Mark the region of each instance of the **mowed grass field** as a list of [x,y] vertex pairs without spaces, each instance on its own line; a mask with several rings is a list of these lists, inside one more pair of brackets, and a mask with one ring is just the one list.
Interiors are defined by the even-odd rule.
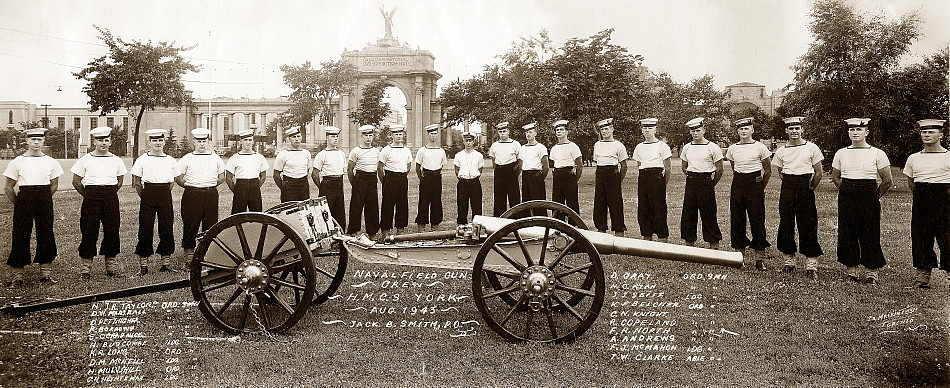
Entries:
[[[620,386],[950,386],[950,313],[947,278],[936,271],[930,291],[910,288],[914,273],[911,265],[910,232],[911,197],[902,174],[895,168],[895,188],[882,200],[882,240],[888,262],[877,286],[848,284],[836,259],[836,191],[828,176],[816,191],[820,217],[819,238],[826,253],[820,260],[818,280],[807,280],[800,271],[791,275],[778,272],[782,258],[770,247],[769,271],[741,270],[617,255],[603,256],[608,288],[602,315],[585,334],[570,344],[509,344],[482,323],[474,335],[454,336],[447,330],[361,327],[357,322],[418,321],[418,315],[400,308],[425,307],[429,304],[378,298],[381,292],[413,294],[415,289],[385,289],[380,277],[355,277],[372,272],[434,274],[442,283],[421,294],[461,296],[459,302],[436,302],[437,307],[457,307],[431,312],[427,321],[482,321],[473,302],[468,278],[450,279],[466,272],[364,264],[351,259],[338,298],[312,308],[289,332],[279,335],[248,335],[231,338],[207,323],[196,308],[153,308],[141,317],[137,329],[156,339],[135,353],[161,364],[167,347],[160,339],[172,332],[200,339],[188,340],[180,366],[186,370],[170,381],[159,365],[146,368],[144,382],[112,384],[144,386],[292,386],[315,385],[383,386],[401,385]],[[92,306],[84,305],[21,316],[0,316],[0,386],[109,386],[88,381],[91,360],[89,335]],[[135,278],[139,261],[132,253],[136,241],[138,198],[128,185],[120,191],[122,214],[120,266],[126,278],[104,278],[102,258],[97,258],[92,280],[80,280],[78,255],[80,197],[74,190],[56,193],[55,229],[59,255],[54,264],[55,285],[41,285],[37,268],[28,269],[26,287],[0,290],[0,304],[37,297],[62,298],[184,278],[187,273],[158,273],[154,256],[151,275]],[[624,310],[610,305],[619,300],[611,287],[629,283],[623,275],[649,273],[650,281],[667,300],[686,301],[701,295],[708,307],[697,316],[681,310],[674,333],[687,336],[699,329],[701,337],[677,339],[677,361],[619,360],[610,346],[616,327],[610,323],[611,314]],[[677,165],[668,192],[671,242],[678,243],[684,178]],[[632,170],[623,184],[625,218],[629,237],[640,236],[636,221],[636,181]],[[449,168],[443,171],[445,218],[442,228],[455,227],[455,178]],[[772,179],[767,189],[767,229],[773,246],[778,223],[778,179]],[[587,168],[580,183],[581,216],[592,226],[593,168]],[[728,194],[731,175],[728,171],[717,188],[719,222],[728,248]],[[188,289],[124,299],[139,302],[190,302],[192,298]],[[683,347],[703,344],[713,359],[701,362],[684,361]],[[492,212],[491,169],[482,177],[485,213]],[[263,187],[265,208],[278,204],[279,192],[270,179]],[[10,233],[12,207],[4,200],[0,208],[1,233]],[[228,214],[232,196],[225,185],[219,187],[221,218]],[[410,224],[416,213],[417,179],[410,173]],[[0,257],[7,258],[10,249],[7,236],[0,238]],[[347,300],[352,295],[375,294],[376,298],[366,303]],[[726,275],[714,281],[690,281],[691,276]],[[731,334],[709,334],[705,330],[722,328]],[[176,217],[176,243],[180,243],[180,218]],[[9,282],[9,271],[1,271],[0,281]],[[177,211],[181,189],[173,190]],[[373,290],[361,286],[368,280],[374,281]],[[185,269],[178,251],[176,267]],[[391,312],[370,311],[375,306]]]

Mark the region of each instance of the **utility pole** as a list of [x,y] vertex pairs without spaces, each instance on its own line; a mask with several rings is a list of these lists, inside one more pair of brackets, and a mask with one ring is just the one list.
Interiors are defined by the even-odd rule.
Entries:
[[48,129],[48,107],[52,105],[48,104],[41,104],[42,108],[43,106],[44,108],[43,127]]

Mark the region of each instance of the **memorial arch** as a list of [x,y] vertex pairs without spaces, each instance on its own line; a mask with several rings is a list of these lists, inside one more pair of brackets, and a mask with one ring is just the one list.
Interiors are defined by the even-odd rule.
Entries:
[[426,138],[423,128],[429,124],[441,122],[441,107],[436,99],[437,81],[442,77],[434,68],[435,57],[431,52],[399,43],[391,34],[391,18],[394,11],[387,13],[381,10],[386,21],[386,36],[380,38],[374,43],[370,43],[360,50],[344,51],[342,58],[356,67],[359,72],[355,85],[341,95],[338,105],[334,107],[335,125],[340,127],[346,135],[341,138],[341,147],[351,148],[359,144],[358,126],[350,121],[347,115],[358,107],[365,86],[377,80],[382,80],[390,86],[398,88],[406,98],[406,140],[413,149],[424,146]]

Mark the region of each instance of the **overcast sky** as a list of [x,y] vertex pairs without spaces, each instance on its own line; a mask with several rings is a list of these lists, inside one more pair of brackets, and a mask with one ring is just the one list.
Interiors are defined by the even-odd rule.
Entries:
[[[199,98],[214,96],[261,98],[287,95],[279,65],[336,60],[344,49],[360,49],[384,35],[384,24],[378,7],[395,8],[393,34],[402,42],[434,53],[436,70],[441,73],[440,87],[453,80],[470,78],[508,49],[515,40],[546,28],[557,47],[572,37],[587,37],[606,28],[615,28],[612,41],[645,58],[644,64],[654,71],[667,71],[679,83],[707,73],[714,76],[718,87],[745,81],[765,85],[768,90],[778,89],[793,81],[789,68],[806,50],[811,40],[807,27],[810,1],[800,0],[581,0],[474,0],[384,1],[376,0],[244,1],[236,0],[140,1],[90,1],[0,0],[0,100],[22,100],[37,104],[49,103],[59,107],[85,105],[87,100],[81,89],[85,85],[70,74],[106,52],[92,24],[105,27],[121,38],[158,41],[171,40],[182,46],[196,46],[184,54],[203,68],[199,73],[186,75],[186,85]],[[920,16],[922,36],[904,62],[915,62],[950,43],[950,0],[852,0],[860,11],[894,17],[916,11]]]

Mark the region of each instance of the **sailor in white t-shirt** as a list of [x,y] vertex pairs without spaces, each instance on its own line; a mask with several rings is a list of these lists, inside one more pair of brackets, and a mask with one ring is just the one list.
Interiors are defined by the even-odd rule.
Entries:
[[119,229],[120,225],[119,203],[117,191],[123,184],[124,176],[128,171],[122,159],[110,152],[112,127],[98,127],[90,131],[94,150],[78,159],[71,169],[73,176],[72,185],[83,198],[80,215],[80,227],[82,238],[78,250],[81,261],[81,276],[85,279],[89,279],[93,258],[97,253],[96,245],[99,235],[100,222],[103,229],[103,238],[98,253],[104,256],[107,276],[114,277],[119,275],[115,257],[120,251]]
[[[913,286],[917,288],[930,288],[930,280],[933,269],[945,270],[950,284],[950,152],[940,144],[945,132],[945,120],[925,119],[917,122],[924,149],[908,157],[903,172],[907,177],[908,186],[913,193],[911,228],[912,250],[912,263],[917,272]],[[939,260],[934,248],[935,241],[940,250]]]
[[269,166],[264,156],[254,150],[254,129],[246,129],[239,132],[241,150],[230,157],[225,165],[226,181],[233,194],[231,214],[248,211],[253,212],[261,212],[263,208],[260,188],[263,184]]
[[[737,129],[739,141],[729,146],[725,155],[732,165],[733,177],[730,193],[730,236],[732,248],[744,254],[747,248],[752,247],[752,258],[756,269],[764,272],[767,268],[764,260],[766,256],[765,249],[771,245],[768,241],[765,226],[765,213],[764,190],[771,176],[771,151],[762,143],[752,138],[754,130],[752,117],[737,119],[734,123]],[[746,234],[746,222],[747,218],[752,237],[751,241]]]
[[624,144],[614,138],[613,118],[606,118],[597,122],[598,129],[602,138],[593,145],[593,160],[596,164],[593,212],[593,219],[596,229],[600,232],[604,232],[608,229],[607,220],[608,212],[611,220],[610,227],[614,234],[622,237],[627,229],[624,218],[622,189],[621,184],[626,174],[628,155]]
[[343,176],[346,171],[347,161],[347,156],[339,147],[341,129],[328,125],[325,129],[326,137],[326,148],[318,152],[313,161],[311,177],[315,185],[319,190],[319,195],[326,198],[332,216],[344,231],[346,230],[345,203],[343,189]]
[[518,179],[521,168],[521,160],[517,158],[522,144],[510,138],[509,122],[503,122],[496,125],[497,141],[492,144],[489,150],[488,157],[492,159],[494,166],[494,184],[493,193],[494,199],[493,216],[499,217],[508,209],[515,206],[521,202]]
[[[167,129],[152,129],[145,132],[149,139],[148,152],[138,157],[131,168],[132,184],[140,198],[138,237],[135,253],[140,259],[140,277],[148,273],[148,257],[157,252],[162,260],[160,271],[165,272],[171,271],[170,255],[174,252],[175,247],[173,230],[174,216],[171,193],[172,183],[181,173],[174,158],[164,153]],[[159,242],[157,249],[153,246],[153,238],[156,215],[158,224]]]
[[413,158],[411,151],[405,144],[405,125],[394,125],[389,127],[393,142],[381,149],[379,153],[378,170],[379,178],[382,183],[382,199],[380,219],[380,229],[387,235],[394,226],[397,234],[404,233],[408,223],[408,173],[411,169]]
[[465,148],[457,153],[454,158],[454,171],[458,179],[457,186],[457,225],[468,224],[468,211],[470,206],[472,211],[472,217],[482,214],[482,187],[480,181],[480,176],[485,165],[483,154],[473,148],[479,135],[471,131],[462,133],[463,141]]
[[[779,200],[779,211],[780,221],[777,234],[777,248],[784,256],[783,272],[790,273],[795,270],[797,261],[795,254],[799,252],[806,257],[806,276],[813,279],[817,278],[818,257],[822,255],[823,251],[819,243],[817,234],[818,218],[814,190],[820,182],[823,173],[821,162],[824,158],[820,147],[802,138],[804,117],[796,116],[783,119],[786,126],[785,132],[788,136],[788,142],[782,147],[776,149],[771,162],[778,170],[782,181]],[[798,247],[795,241],[796,224],[799,237]]]
[[283,132],[289,146],[281,151],[276,155],[273,171],[273,178],[281,192],[280,197],[281,202],[296,201],[310,199],[308,177],[313,164],[310,152],[302,147],[300,127],[294,126]]
[[427,134],[427,144],[418,150],[415,158],[416,172],[419,183],[419,197],[415,222],[420,230],[431,231],[433,227],[437,227],[443,221],[442,187],[442,170],[448,160],[445,150],[438,146],[440,128],[440,124],[432,124],[425,127]]
[[686,181],[680,229],[682,238],[689,245],[694,245],[697,239],[697,221],[702,218],[702,239],[709,244],[711,249],[718,249],[722,236],[717,217],[717,205],[715,195],[715,188],[723,173],[722,161],[723,157],[722,151],[718,144],[705,138],[704,118],[700,117],[690,120],[686,124],[692,138],[691,142],[684,145],[680,153],[680,157],[682,161],[682,170],[686,177]]
[[[11,248],[7,263],[12,268],[13,276],[10,287],[18,287],[22,285],[24,268],[33,263],[38,264],[41,272],[40,283],[55,283],[52,277],[51,264],[58,254],[56,246],[53,224],[54,217],[52,197],[58,189],[58,179],[64,172],[58,162],[41,151],[45,143],[47,128],[33,128],[25,131],[27,151],[10,162],[4,171],[5,181],[5,194],[13,205]],[[36,226],[36,257],[31,257],[30,242],[34,222]]]
[[217,186],[225,181],[225,165],[222,159],[210,147],[210,141],[211,131],[205,128],[196,128],[190,132],[194,140],[194,151],[187,154],[178,161],[178,166],[181,173],[175,180],[178,185],[184,188],[181,199],[182,247],[185,252],[184,261],[189,264],[196,246],[196,238],[199,231],[205,232],[218,221],[219,203],[219,197]]
[[[580,214],[578,191],[578,182],[583,172],[583,156],[578,145],[569,140],[568,120],[558,120],[553,123],[554,130],[557,143],[550,148],[550,159],[553,164],[552,201],[562,203],[572,209],[575,213]],[[563,220],[567,217],[557,212],[556,217]]]
[[365,232],[370,236],[375,236],[379,230],[379,209],[377,181],[377,171],[379,159],[379,150],[372,145],[375,135],[376,127],[372,125],[363,125],[358,130],[361,136],[361,141],[358,147],[352,148],[348,156],[347,175],[351,185],[351,194],[349,210],[349,219],[347,225],[347,234],[353,235],[361,229],[361,219],[365,217],[366,227]]
[[656,137],[658,118],[640,119],[641,129],[644,140],[635,147],[631,157],[637,165],[638,169],[637,190],[638,197],[637,206],[637,217],[642,237],[647,240],[652,240],[654,234],[660,242],[668,242],[669,233],[668,222],[668,210],[666,198],[666,188],[670,178],[671,158],[672,154],[670,147]]
[[[545,180],[549,170],[548,159],[548,149],[536,139],[538,132],[536,123],[531,123],[522,127],[525,135],[526,141],[520,148],[518,154],[518,158],[521,162],[521,200],[525,202],[532,200],[546,200],[546,194]],[[545,215],[546,211],[542,209],[536,209],[531,212],[534,215]]]
[[878,280],[878,270],[887,264],[880,241],[880,198],[884,196],[892,185],[892,177],[889,159],[883,151],[866,143],[870,118],[852,118],[846,120],[851,145],[836,152],[832,164],[832,179],[838,190],[838,219],[837,260],[847,267],[846,275],[852,282],[862,281],[858,274],[859,265],[865,269],[864,283],[876,284]]

